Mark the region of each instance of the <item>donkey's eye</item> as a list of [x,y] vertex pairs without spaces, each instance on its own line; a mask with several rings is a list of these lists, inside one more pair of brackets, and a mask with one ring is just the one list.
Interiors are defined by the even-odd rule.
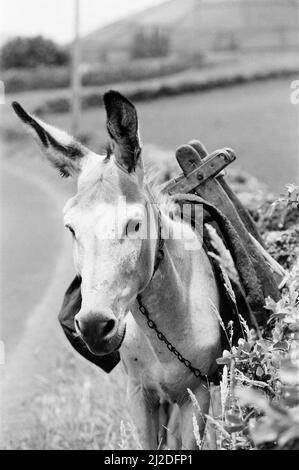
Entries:
[[71,233],[74,238],[75,238],[75,232],[73,228],[69,225],[66,225],[66,227]]
[[138,233],[141,227],[141,222],[131,220],[127,225],[126,230],[126,234],[127,236],[133,233]]

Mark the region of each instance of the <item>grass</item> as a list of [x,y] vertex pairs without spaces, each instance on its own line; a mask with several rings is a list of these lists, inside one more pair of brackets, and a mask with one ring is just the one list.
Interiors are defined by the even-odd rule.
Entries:
[[[219,89],[204,93],[189,94],[173,98],[164,98],[151,102],[137,104],[140,121],[140,129],[142,140],[146,143],[154,144],[161,148],[173,150],[178,146],[195,138],[202,140],[210,151],[226,146],[234,149],[237,156],[237,165],[262,181],[277,195],[286,182],[295,182],[298,173],[297,122],[297,108],[290,103],[290,87],[291,79],[282,79],[261,83],[254,83],[229,89]],[[89,138],[89,145],[96,150],[107,138],[105,127],[105,110],[94,108],[83,112],[81,133]],[[69,128],[70,119],[68,114],[49,114],[43,118],[62,128]]]
[[268,322],[268,331],[264,332],[259,336],[247,329],[244,323],[245,335],[240,341],[237,347],[232,346],[230,351],[224,351],[223,357],[218,360],[219,364],[224,365],[223,377],[221,387],[222,412],[218,419],[218,425],[220,430],[218,442],[219,448],[227,450],[248,449],[278,449],[282,450],[299,449],[299,302],[299,266],[297,265],[289,274],[288,282],[281,299],[277,304],[268,298],[266,306],[272,313]]
[[[130,419],[124,399],[126,393],[124,377],[120,370],[111,378],[93,368],[85,367],[77,356],[70,352],[63,355],[57,362],[54,380],[47,378],[45,385],[45,392],[40,395],[34,396],[30,404],[34,425],[30,429],[30,433],[19,441],[11,444],[13,449],[53,450],[57,449],[64,450],[75,450],[120,449],[123,437],[121,431],[124,427],[130,430]],[[129,433],[129,438],[126,445],[134,449],[134,437]]]

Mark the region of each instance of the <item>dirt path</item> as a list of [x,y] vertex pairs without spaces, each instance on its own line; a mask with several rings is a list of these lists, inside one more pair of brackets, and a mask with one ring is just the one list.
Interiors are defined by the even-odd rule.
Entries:
[[60,214],[57,209],[57,205],[49,191],[45,191],[45,185],[31,175],[24,176],[24,172],[17,168],[6,165],[2,166],[1,185],[1,218],[4,222],[1,231],[1,263],[2,269],[0,274],[2,295],[1,302],[1,317],[2,321],[1,338],[5,343],[6,355],[10,355],[23,331],[24,325],[33,308],[39,301],[48,286],[49,280],[57,262],[55,254],[61,249],[61,240],[64,234]]
[[[34,424],[35,417],[28,406],[33,395],[41,394],[51,375],[51,370],[55,370],[55,363],[66,345],[63,335],[58,326],[57,319],[57,314],[67,282],[72,278],[73,272],[70,254],[69,236],[59,234],[59,244],[53,240],[55,248],[52,253],[56,254],[55,260],[49,272],[49,284],[41,299],[32,312],[22,312],[27,320],[16,324],[15,328],[21,328],[22,334],[18,341],[15,341],[12,353],[7,356],[5,365],[0,367],[1,387],[1,447],[6,447],[26,433]],[[66,197],[64,193],[51,189],[48,181],[40,179],[40,175],[29,174],[22,169],[7,166],[6,170],[16,178],[21,178],[35,189],[37,199],[46,196],[55,213],[61,210],[62,204]],[[35,238],[33,233],[31,240],[34,249]],[[48,227],[44,227],[45,232]]]

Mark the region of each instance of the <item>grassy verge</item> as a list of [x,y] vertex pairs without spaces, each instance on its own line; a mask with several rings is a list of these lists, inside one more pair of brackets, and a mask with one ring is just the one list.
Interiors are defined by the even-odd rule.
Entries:
[[[103,63],[99,65],[91,65],[81,71],[82,87],[95,86],[102,86],[111,83],[115,83],[131,81],[138,81],[153,78],[167,76],[187,69],[191,67],[199,67],[206,66],[203,56],[180,58],[170,56],[162,59],[151,59],[134,61],[119,63]],[[41,66],[35,69],[12,69],[2,72],[1,79],[5,84],[7,93],[13,93],[22,91],[41,90],[53,90],[61,88],[66,88],[71,86],[71,67],[67,66],[59,67],[51,67]]]
[[31,420],[35,423],[21,440],[11,443],[11,448],[42,450],[76,450],[119,449],[123,444],[130,448],[137,448],[131,431],[130,419],[125,402],[125,380],[121,370],[111,376],[107,376],[94,367],[89,367],[81,361],[79,357],[71,352],[66,352],[56,363],[55,377],[52,373],[53,380],[47,379],[44,385],[44,392],[33,397],[30,402]]

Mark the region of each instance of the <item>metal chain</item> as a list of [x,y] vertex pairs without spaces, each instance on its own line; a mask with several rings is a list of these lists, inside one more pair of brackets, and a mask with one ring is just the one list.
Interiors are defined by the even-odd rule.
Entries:
[[150,317],[149,313],[147,309],[143,304],[139,294],[137,298],[139,309],[143,316],[147,319],[147,323],[148,327],[156,332],[158,338],[161,342],[165,343],[170,352],[174,354],[181,363],[192,372],[194,376],[203,380],[208,383],[208,379],[207,376],[204,376],[199,369],[192,366],[191,362],[182,355],[172,344],[158,328],[156,324]]

